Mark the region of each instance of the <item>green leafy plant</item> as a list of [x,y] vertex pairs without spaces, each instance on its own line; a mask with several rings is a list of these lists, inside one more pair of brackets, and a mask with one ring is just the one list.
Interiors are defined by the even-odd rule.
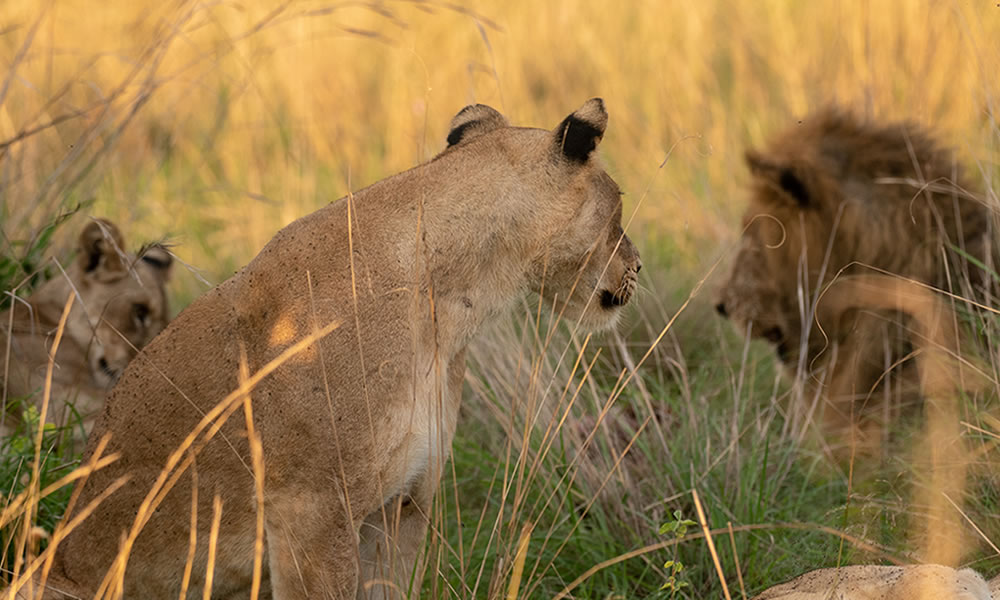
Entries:
[[[685,568],[684,564],[677,559],[677,553],[678,545],[674,544],[673,549],[673,558],[665,562],[663,567],[667,572],[667,578],[664,584],[660,587],[660,591],[668,592],[670,598],[674,598],[679,590],[689,586],[688,582],[682,580],[681,575]],[[695,521],[684,519],[681,510],[674,510],[673,515],[674,519],[661,525],[659,529],[659,535],[668,535],[678,541],[685,536],[689,527],[696,525]]]

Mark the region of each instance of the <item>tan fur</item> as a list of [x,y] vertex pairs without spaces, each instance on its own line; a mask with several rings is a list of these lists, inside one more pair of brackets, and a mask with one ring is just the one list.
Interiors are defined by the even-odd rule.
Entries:
[[922,476],[923,484],[914,486],[914,503],[922,508],[923,518],[914,529],[912,543],[920,549],[923,562],[950,565],[960,563],[964,550],[972,541],[966,539],[963,518],[949,502],[948,497],[963,497],[970,458],[960,427],[959,397],[978,383],[985,385],[985,377],[976,377],[971,369],[963,369],[955,315],[944,301],[930,289],[918,283],[893,277],[868,275],[840,278],[819,298],[818,322],[835,337],[853,310],[893,311],[907,316],[919,372],[919,390],[925,399],[923,414],[924,432],[916,445],[910,462]]
[[856,566],[822,569],[810,572],[779,586],[771,587],[753,600],[1000,600],[1000,576],[987,584],[980,575],[971,569],[956,569],[935,565],[899,566]]
[[787,376],[824,389],[824,425],[832,441],[864,420],[874,424],[887,409],[878,402],[891,399],[892,410],[914,397],[916,377],[908,361],[895,365],[908,354],[911,343],[906,321],[891,311],[854,310],[838,337],[826,339],[813,324],[817,293],[838,274],[883,271],[973,297],[982,297],[989,280],[981,270],[952,250],[953,244],[989,266],[995,258],[990,210],[968,193],[953,158],[913,124],[874,125],[830,108],[808,118],[778,136],[765,152],[747,152],[747,161],[753,176],[750,203],[743,217],[744,232],[729,277],[718,293],[717,310],[731,319],[740,331],[771,341],[777,349]]
[[[485,106],[468,107],[455,118],[448,148],[431,161],[344,198],[283,228],[248,266],[192,304],[132,362],[112,394],[89,442],[85,462],[103,435],[112,434],[108,452],[121,452],[121,459],[86,481],[77,505],[84,506],[121,475],[132,478],[59,546],[50,580],[82,596],[92,596],[105,575],[148,490],[173,451],[206,413],[237,387],[241,347],[252,374],[316,328],[340,323],[333,332],[280,366],[252,391],[254,425],[261,438],[264,464],[265,582],[262,598],[309,598],[400,597],[421,574],[419,555],[444,461],[449,453],[460,404],[465,348],[478,331],[528,292],[540,292],[544,303],[590,329],[611,327],[634,291],[639,255],[621,229],[621,193],[591,152],[603,133],[607,117],[601,100],[593,99],[551,131],[510,127],[499,113]],[[188,552],[193,469],[198,473],[198,537],[189,596],[202,596],[213,499],[218,494],[223,506],[215,562],[213,598],[247,598],[250,589],[255,533],[254,480],[244,418],[233,418],[205,445],[136,540],[124,579],[126,598],[177,598]]]
[[89,431],[108,391],[137,352],[167,325],[169,314],[165,289],[171,265],[171,255],[161,246],[149,246],[137,255],[125,253],[121,234],[115,224],[96,218],[81,231],[77,258],[67,269],[41,286],[28,298],[14,302],[12,308],[0,314],[0,356],[7,357],[8,345],[10,354],[5,377],[0,373],[8,406],[0,434],[7,435],[18,422],[22,409],[19,400],[28,398],[37,405],[43,400],[41,392],[55,333],[68,296],[76,295],[55,360],[52,393],[48,413],[48,422],[63,424],[70,419],[70,407],[80,415],[85,430]]

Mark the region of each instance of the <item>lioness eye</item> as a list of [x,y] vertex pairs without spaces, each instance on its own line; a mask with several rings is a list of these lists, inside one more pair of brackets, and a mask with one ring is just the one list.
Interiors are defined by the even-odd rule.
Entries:
[[149,315],[150,311],[149,307],[146,305],[141,303],[137,303],[132,305],[132,315],[137,324],[141,325],[145,325]]

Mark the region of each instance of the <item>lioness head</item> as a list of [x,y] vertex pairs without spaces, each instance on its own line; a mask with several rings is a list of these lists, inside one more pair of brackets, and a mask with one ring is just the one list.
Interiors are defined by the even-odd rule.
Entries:
[[56,277],[38,290],[39,300],[47,300],[50,305],[61,307],[70,291],[75,290],[77,297],[67,322],[65,334],[82,349],[86,356],[93,382],[99,389],[111,387],[136,353],[166,326],[169,317],[165,287],[171,270],[172,260],[170,253],[161,245],[152,245],[142,249],[137,254],[125,253],[122,234],[112,222],[96,218],[84,228],[79,238],[77,260],[67,270],[67,277]]
[[[500,113],[484,104],[465,107],[452,121],[446,153],[459,146],[469,152],[501,151],[514,168],[523,190],[542,190],[541,196],[531,199],[528,210],[543,231],[539,238],[521,243],[532,247],[520,249],[533,254],[529,285],[561,318],[579,322],[586,329],[603,329],[612,326],[635,292],[641,264],[638,252],[622,228],[622,192],[614,180],[606,173],[595,152],[607,127],[608,117],[602,100],[594,97],[551,130],[511,127]],[[513,198],[509,206],[517,207],[523,199]]]

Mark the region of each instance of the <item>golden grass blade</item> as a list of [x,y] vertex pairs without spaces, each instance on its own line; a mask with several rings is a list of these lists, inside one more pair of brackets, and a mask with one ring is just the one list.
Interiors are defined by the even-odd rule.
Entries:
[[210,600],[212,591],[216,553],[218,541],[219,528],[221,523],[222,501],[220,495],[215,495],[213,505],[213,519],[211,525],[204,589],[203,590],[203,600]]
[[[7,335],[5,345],[3,382],[9,381],[11,352],[12,350],[13,336]],[[0,428],[5,423],[7,408],[8,385],[1,385],[0,396]],[[12,305],[12,309],[8,311],[7,327],[7,331],[13,331],[14,319],[15,312]],[[11,294],[12,304],[18,300],[15,294],[17,287],[6,293]]]
[[727,525],[732,550],[737,573],[738,581],[739,582],[742,600],[747,600],[747,596],[736,546],[732,524],[730,520]]
[[[251,395],[247,391],[243,404],[254,475],[256,499],[256,526],[254,550],[254,562],[251,593],[251,600],[257,600],[260,592],[263,563],[264,539],[264,466],[262,444],[259,434],[255,431],[251,401]],[[249,379],[248,364],[245,347],[241,343],[240,350],[239,376],[241,387]]]
[[728,588],[728,587],[717,553],[712,536],[712,534],[708,527],[708,525],[700,498],[696,489],[692,489],[692,494],[698,518],[704,533],[706,542],[713,560],[726,600],[732,600]]
[[514,562],[513,570],[506,597],[506,600],[516,600],[517,598],[521,579],[533,528],[530,524],[526,523],[522,529]]
[[190,579],[196,554],[197,542],[198,504],[198,480],[197,467],[193,465],[191,468],[192,484],[192,493],[190,527],[189,545],[189,549],[182,578],[179,600],[185,600],[190,583]]
[[970,525],[976,532],[993,550],[1000,557],[1000,550],[997,546],[967,514],[960,506],[949,497],[947,493],[942,492],[943,496],[954,508]]

